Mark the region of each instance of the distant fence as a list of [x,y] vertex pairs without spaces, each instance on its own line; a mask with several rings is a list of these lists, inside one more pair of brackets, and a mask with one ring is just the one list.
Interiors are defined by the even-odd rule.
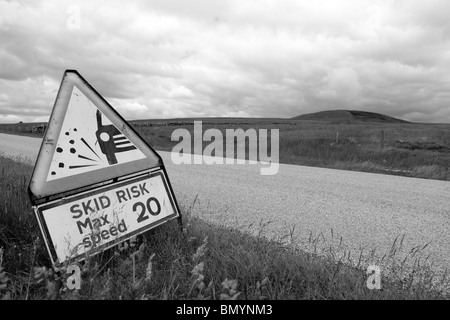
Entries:
[[25,133],[41,135],[45,132],[47,125],[45,124],[34,125],[32,124],[19,124],[15,123],[17,124],[0,124],[0,132],[9,133],[15,133],[13,132],[20,133]]

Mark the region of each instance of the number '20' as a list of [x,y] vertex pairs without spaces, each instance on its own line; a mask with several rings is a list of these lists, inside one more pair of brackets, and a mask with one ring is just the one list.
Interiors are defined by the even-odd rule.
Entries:
[[[156,198],[152,197],[147,200],[145,206],[143,202],[138,202],[133,205],[133,212],[135,212],[140,208],[141,208],[137,221],[139,223],[149,219],[149,217],[150,216],[146,215],[147,210],[151,215],[155,216],[159,214],[161,211],[161,207],[159,202]],[[156,206],[156,210],[153,210],[152,205],[152,201]]]

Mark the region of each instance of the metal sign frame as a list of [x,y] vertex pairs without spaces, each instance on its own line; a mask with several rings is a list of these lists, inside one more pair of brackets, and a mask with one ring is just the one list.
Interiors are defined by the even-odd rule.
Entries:
[[66,259],[59,259],[50,233],[44,215],[44,211],[52,208],[56,208],[65,205],[93,196],[101,194],[107,191],[111,191],[150,178],[158,176],[162,178],[165,189],[169,197],[171,206],[174,211],[167,216],[150,224],[145,225],[139,229],[116,238],[97,247],[92,248],[88,251],[88,255],[93,256],[116,245],[133,237],[163,224],[174,219],[180,219],[181,217],[174,195],[165,171],[161,167],[154,170],[150,170],[137,175],[132,175],[127,178],[100,188],[79,193],[63,199],[56,200],[33,207],[35,213],[43,236],[47,251],[51,259],[53,265],[57,267],[68,261],[82,261],[85,257],[87,253],[76,254]]
[[[95,255],[124,241],[174,219],[178,219],[179,225],[182,226],[182,216],[161,157],[114,109],[76,70],[66,70],[63,77],[44,137],[40,149],[29,185],[28,192],[45,244],[53,265],[57,267],[71,260],[84,260],[85,253],[72,256],[66,259],[60,259],[56,253],[55,246],[44,216],[44,210],[51,208],[57,208],[71,202],[127,185],[143,179],[147,179],[159,175],[163,182],[165,193],[170,200],[171,210],[167,215],[160,219],[153,219],[151,223],[131,232],[102,243],[88,251],[89,255]],[[74,87],[81,91],[113,125],[104,130],[115,130],[123,135],[140,151],[144,154],[146,158],[111,165],[112,158],[108,158],[109,166],[95,170],[47,181],[50,167],[64,123]]]
[[[62,194],[110,180],[120,176],[122,176],[145,170],[152,167],[163,167],[163,162],[161,158],[150,145],[147,144],[139,135],[113,108],[76,70],[66,70],[63,77],[61,84],[40,149],[38,158],[37,158],[29,188],[30,197],[33,204],[39,203],[41,199],[58,194]],[[141,151],[145,154],[146,158],[127,163],[120,164],[97,170],[80,174],[75,177],[68,177],[50,181],[46,181],[53,156],[56,150],[58,138],[60,137],[62,125],[65,120],[66,113],[74,86],[76,86],[118,129]]]

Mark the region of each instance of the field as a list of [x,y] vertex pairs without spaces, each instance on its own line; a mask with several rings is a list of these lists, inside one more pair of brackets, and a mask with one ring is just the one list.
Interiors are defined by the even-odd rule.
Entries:
[[216,300],[241,299],[265,300],[270,299],[449,299],[450,281],[444,276],[440,278],[422,261],[417,261],[413,270],[406,272],[403,268],[404,257],[400,255],[395,243],[388,254],[389,264],[388,277],[383,277],[381,290],[371,290],[367,288],[366,260],[352,265],[342,257],[337,257],[330,246],[326,251],[319,249],[320,237],[311,236],[304,250],[289,245],[290,232],[278,239],[267,239],[264,234],[264,222],[259,236],[251,237],[242,230],[229,229],[207,223],[191,214],[192,206],[181,208],[184,216],[184,229],[180,231],[176,222],[170,223],[150,231],[141,238],[120,249],[115,248],[93,257],[88,257],[82,267],[82,284],[80,290],[69,290],[66,285],[67,276],[64,269],[57,273],[52,272],[35,217],[30,212],[30,206],[26,191],[32,170],[31,166],[12,159],[0,156],[0,274],[0,298],[7,299],[171,299],[212,299]]
[[[221,122],[204,120],[202,129],[217,128],[225,137],[225,130],[240,128],[244,130],[251,129],[279,129],[280,133],[279,150],[279,163],[281,163],[380,173],[441,180],[450,180],[449,168],[450,160],[450,125],[429,124],[363,123],[338,123],[313,121],[275,120],[266,119],[257,121],[254,119],[246,122],[226,121]],[[187,121],[180,125],[175,122],[171,123],[133,122],[138,131],[155,149],[169,151],[179,142],[171,140],[171,133],[177,128],[186,128],[193,136],[193,123]],[[203,147],[207,146],[209,142],[204,142]]]
[[[323,235],[311,235],[304,248],[289,246],[290,232],[281,238],[267,239],[262,221],[260,236],[252,237],[243,230],[226,228],[205,222],[191,213],[195,204],[181,208],[184,219],[184,229],[180,232],[175,221],[152,230],[124,249],[114,248],[94,257],[88,257],[82,268],[82,289],[72,291],[67,288],[65,270],[55,274],[51,268],[35,217],[31,213],[26,190],[33,167],[15,160],[0,156],[0,289],[0,298],[9,299],[258,299],[449,299],[450,281],[445,275],[436,275],[424,261],[417,260],[412,270],[403,268],[407,259],[414,261],[417,252],[400,253],[397,240],[384,256],[389,269],[383,272],[390,275],[382,280],[382,290],[369,290],[367,286],[366,261],[351,262],[328,246]],[[434,124],[390,123],[341,123],[277,119],[185,119],[132,121],[131,123],[150,145],[157,150],[169,151],[180,142],[170,140],[175,129],[187,129],[193,137],[194,121],[203,120],[203,131],[214,127],[225,135],[225,129],[278,129],[280,133],[279,150],[280,163],[314,166],[444,180],[449,180],[450,140],[450,126]],[[44,130],[35,128],[31,124],[0,125],[0,132],[19,134],[41,137]],[[203,142],[204,149],[210,142]]]
[[[157,150],[170,151],[179,141],[171,141],[171,137],[174,130],[181,128],[187,129],[193,135],[194,121],[203,120],[203,131],[212,128],[218,129],[225,135],[225,130],[241,128],[245,131],[249,129],[278,129],[280,133],[279,150],[279,163],[312,166],[380,173],[450,181],[449,167],[450,161],[450,125],[442,124],[394,123],[341,123],[279,119],[266,119],[207,118],[199,119],[143,120],[130,122],[152,147]],[[43,136],[43,130],[32,132],[32,124],[15,124],[13,125],[0,125],[0,132],[4,132],[37,136]],[[203,142],[204,149],[210,142]]]

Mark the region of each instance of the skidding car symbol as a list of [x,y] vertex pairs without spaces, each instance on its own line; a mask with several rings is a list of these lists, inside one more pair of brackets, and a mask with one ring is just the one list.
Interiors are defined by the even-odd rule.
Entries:
[[102,153],[106,155],[109,165],[117,164],[116,153],[124,152],[136,149],[137,148],[113,125],[109,125],[103,126],[102,121],[102,114],[98,109],[96,115],[97,119],[97,125],[98,129],[96,132],[96,136],[100,146]]

